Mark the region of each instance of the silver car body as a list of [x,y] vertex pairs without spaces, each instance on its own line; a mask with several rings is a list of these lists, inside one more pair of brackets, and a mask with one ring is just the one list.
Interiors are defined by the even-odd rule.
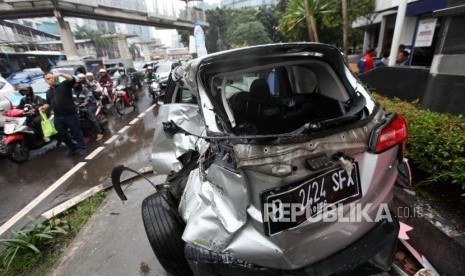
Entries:
[[[307,170],[304,165],[306,160],[321,156],[332,156],[338,153],[351,157],[358,165],[361,187],[361,197],[350,203],[371,204],[367,213],[374,218],[378,211],[380,204],[390,202],[392,195],[392,187],[397,176],[398,146],[378,154],[369,151],[369,144],[374,128],[385,119],[386,114],[374,101],[344,63],[338,50],[325,45],[302,43],[259,46],[213,54],[191,61],[187,66],[182,78],[184,85],[197,99],[198,104],[182,103],[166,103],[160,106],[151,157],[154,172],[166,174],[183,168],[178,159],[183,153],[193,149],[203,155],[214,140],[207,138],[222,136],[231,137],[245,135],[246,139],[237,139],[233,142],[223,141],[232,151],[222,155],[224,161],[233,154],[232,167],[216,161],[207,168],[200,167],[191,171],[179,205],[179,212],[186,224],[183,241],[261,266],[282,269],[297,269],[319,261],[344,248],[363,236],[376,225],[372,222],[340,222],[306,221],[294,227],[275,233],[266,233],[261,195],[267,191],[310,179],[322,172]],[[289,142],[275,142],[250,138],[261,133],[234,134],[227,131],[219,122],[218,107],[212,98],[223,104],[222,116],[228,118],[232,129],[237,128],[239,123],[229,103],[226,86],[231,82],[228,77],[278,66],[292,66],[298,64],[326,71],[317,76],[321,82],[320,90],[325,96],[344,103],[354,95],[365,98],[363,122],[353,122],[324,131],[315,133],[297,141]],[[171,121],[198,137],[177,133],[171,138],[164,133],[163,123]],[[229,61],[228,65],[241,64],[234,68],[222,68],[219,64],[224,60]],[[219,90],[213,93],[214,80],[224,80],[217,83]],[[344,207],[344,215],[349,216],[350,207],[348,203]],[[255,58],[264,55],[271,63]],[[278,131],[267,135],[286,135]],[[342,165],[343,160],[334,162],[334,166]],[[179,94],[187,89],[178,87]]]

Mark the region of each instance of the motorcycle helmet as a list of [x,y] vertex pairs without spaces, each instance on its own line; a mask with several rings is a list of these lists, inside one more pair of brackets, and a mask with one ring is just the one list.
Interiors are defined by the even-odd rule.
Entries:
[[77,80],[80,82],[86,81],[85,80],[86,78],[84,74],[83,73],[79,73],[77,76]]
[[100,74],[105,73],[106,73],[106,69],[102,68],[99,70],[99,72]]
[[94,75],[92,72],[87,72],[86,75],[86,77],[92,77],[93,79]]
[[28,85],[22,85],[18,87],[18,89],[21,95],[25,96],[29,96],[30,97],[34,95],[33,89],[32,86]]
[[148,66],[147,69],[148,70],[153,70],[152,66]]

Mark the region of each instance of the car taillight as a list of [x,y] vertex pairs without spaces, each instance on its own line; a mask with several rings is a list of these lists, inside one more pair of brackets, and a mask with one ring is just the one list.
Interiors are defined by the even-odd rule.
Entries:
[[401,144],[401,151],[403,152],[405,144],[404,141],[406,140],[408,132],[407,131],[407,124],[405,120],[402,116],[395,114],[393,118],[389,120],[387,124],[383,125],[378,129],[375,132],[372,138],[371,146],[370,148],[376,153],[380,153],[385,151],[389,149],[398,144]]

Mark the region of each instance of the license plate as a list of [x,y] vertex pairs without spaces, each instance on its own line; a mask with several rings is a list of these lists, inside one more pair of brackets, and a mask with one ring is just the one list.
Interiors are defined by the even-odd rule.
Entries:
[[265,233],[269,236],[273,235],[287,229],[293,228],[301,224],[310,218],[314,218],[332,205],[349,203],[362,197],[358,166],[358,162],[354,162],[352,171],[348,172],[339,167],[335,169],[325,172],[304,182],[300,183],[292,184],[265,192],[261,194],[262,209]]

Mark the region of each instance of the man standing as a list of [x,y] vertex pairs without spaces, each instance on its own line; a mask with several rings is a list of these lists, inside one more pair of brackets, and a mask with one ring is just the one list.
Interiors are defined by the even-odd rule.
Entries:
[[373,69],[374,67],[374,62],[373,58],[376,54],[376,53],[375,49],[371,48],[372,49],[369,49],[367,53],[364,57],[365,63],[364,73],[365,73]]
[[[65,143],[68,149],[68,154],[69,156],[77,154],[84,155],[86,152],[86,145],[84,140],[82,131],[80,127],[79,120],[75,104],[73,98],[72,90],[76,81],[73,76],[63,73],[53,74],[50,72],[45,72],[44,77],[45,81],[50,87],[46,94],[46,98],[47,104],[43,105],[40,109],[44,111],[51,108],[55,115],[54,123],[59,135],[59,139]],[[58,77],[62,77],[66,79],[58,84]]]

